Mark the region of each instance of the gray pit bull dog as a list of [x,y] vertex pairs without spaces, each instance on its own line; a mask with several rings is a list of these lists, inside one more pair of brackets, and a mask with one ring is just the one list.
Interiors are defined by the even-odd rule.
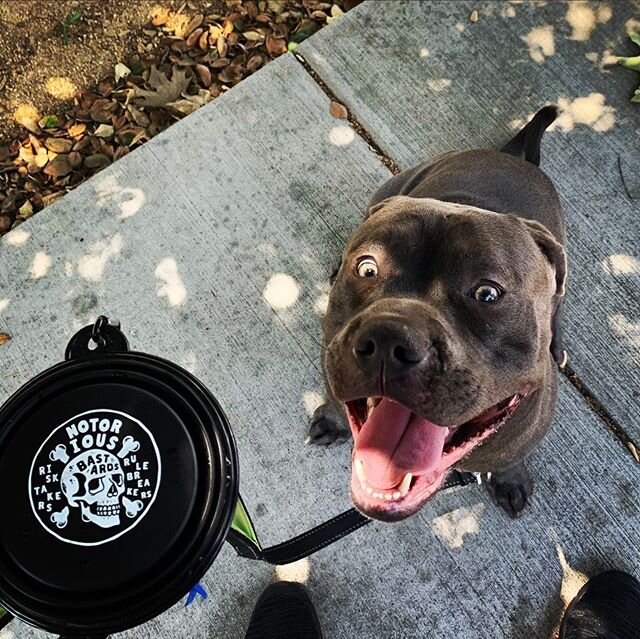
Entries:
[[542,134],[558,114],[553,106],[544,107],[502,150],[452,151],[393,177],[374,194],[366,218],[349,239],[338,270],[334,274],[324,326],[323,364],[331,402],[317,409],[311,421],[310,442],[326,446],[354,437],[351,488],[354,503],[365,515],[385,521],[398,521],[415,513],[439,488],[452,468],[483,473],[491,496],[513,517],[523,509],[534,487],[523,461],[549,429],[557,397],[557,364],[564,365],[560,318],[566,278],[563,216],[555,188],[538,166]]

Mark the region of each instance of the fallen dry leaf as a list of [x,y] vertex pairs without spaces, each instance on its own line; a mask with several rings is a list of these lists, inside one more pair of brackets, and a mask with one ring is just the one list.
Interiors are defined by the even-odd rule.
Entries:
[[131,69],[122,63],[117,63],[114,68],[114,76],[116,83],[119,82],[120,79],[128,77],[131,73]]
[[173,102],[167,104],[167,106],[172,108],[186,115],[191,114],[205,104],[211,101],[212,97],[208,90],[201,89],[197,95],[185,95],[183,99]]
[[114,133],[114,127],[110,125],[106,124],[100,124],[94,132],[94,135],[100,137],[105,138],[112,137]]
[[478,22],[479,18],[479,14],[478,10],[474,9],[471,13],[469,17],[469,20],[473,23],[474,23]]
[[47,138],[44,142],[44,144],[48,150],[52,151],[59,154],[62,153],[68,153],[71,149],[73,145],[72,141],[67,139],[61,138]]
[[175,66],[173,67],[171,80],[169,80],[164,72],[158,71],[157,67],[153,66],[150,72],[148,83],[154,90],[146,90],[135,87],[136,98],[142,106],[151,107],[165,107],[168,103],[176,101],[187,88],[192,80],[186,76],[186,72]]
[[0,332],[0,346],[4,345],[5,344],[11,340],[11,336],[6,333]]
[[348,119],[348,112],[345,106],[337,102],[332,101],[330,107],[330,112],[333,117],[341,119]]
[[61,154],[63,155],[58,155],[48,163],[43,172],[50,177],[63,177],[69,174],[72,169],[69,163],[67,155]]
[[26,200],[24,204],[20,207],[18,211],[20,216],[26,219],[30,218],[33,214],[33,207],[30,201]]

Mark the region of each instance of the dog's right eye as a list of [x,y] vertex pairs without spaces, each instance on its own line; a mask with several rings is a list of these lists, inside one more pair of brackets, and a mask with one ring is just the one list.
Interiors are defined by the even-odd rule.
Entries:
[[356,267],[356,271],[359,277],[373,277],[377,276],[378,272],[378,267],[376,261],[370,257],[366,257],[359,260]]

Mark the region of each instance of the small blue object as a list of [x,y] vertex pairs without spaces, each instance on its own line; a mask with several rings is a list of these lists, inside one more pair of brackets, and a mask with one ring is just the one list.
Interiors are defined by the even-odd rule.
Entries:
[[207,593],[200,583],[198,583],[189,591],[185,605],[185,607],[193,603],[197,596],[200,595],[204,601],[209,597]]

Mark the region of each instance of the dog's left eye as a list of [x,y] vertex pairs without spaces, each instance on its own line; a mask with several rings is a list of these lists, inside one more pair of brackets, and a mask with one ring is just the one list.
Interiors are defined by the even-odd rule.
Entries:
[[378,272],[378,268],[377,264],[373,258],[369,257],[365,257],[360,259],[357,264],[356,269],[357,273],[359,277],[373,277],[377,276]]
[[502,293],[501,289],[495,285],[487,283],[483,283],[475,287],[472,293],[474,298],[479,301],[487,303],[491,303],[497,301],[501,297]]

